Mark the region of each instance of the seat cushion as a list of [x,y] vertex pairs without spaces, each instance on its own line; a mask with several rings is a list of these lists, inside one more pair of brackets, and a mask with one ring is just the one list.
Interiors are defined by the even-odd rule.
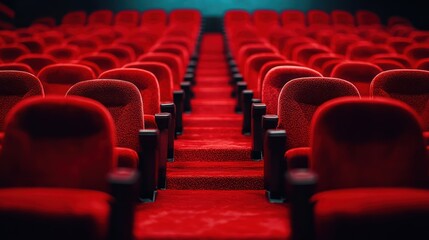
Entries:
[[2,239],[68,239],[72,240],[79,239],[106,239],[107,233],[111,198],[108,194],[101,192],[88,190],[49,188],[5,188],[0,190],[0,230]]
[[357,188],[355,189],[335,190],[322,192],[315,195],[312,200],[315,202],[315,220],[317,239],[425,239],[429,239],[429,190],[425,190],[406,188]]

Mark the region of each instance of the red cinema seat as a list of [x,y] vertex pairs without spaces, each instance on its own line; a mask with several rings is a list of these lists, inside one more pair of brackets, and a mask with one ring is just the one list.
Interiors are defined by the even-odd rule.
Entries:
[[403,37],[391,37],[387,39],[387,45],[392,48],[399,54],[403,54],[404,53],[404,49],[410,45],[414,43],[413,42],[411,39]]
[[340,78],[349,81],[355,85],[359,91],[362,96],[369,96],[370,92],[370,84],[373,78],[383,70],[376,65],[368,62],[350,61],[345,61],[336,65],[332,71],[331,76],[332,77]]
[[130,27],[136,27],[139,25],[140,21],[140,15],[138,11],[136,10],[122,10],[115,14],[114,20],[114,24],[115,26]]
[[224,18],[224,23],[227,28],[233,26],[243,25],[247,25],[251,23],[250,22],[251,17],[250,13],[244,10],[238,9],[230,9],[232,10],[228,10],[224,13],[223,20]]
[[[79,96],[92,99],[97,101],[107,108],[113,119],[116,129],[117,146],[135,152],[133,155],[138,159],[129,159],[129,161],[133,160],[138,162],[119,162],[118,165],[128,165],[125,167],[138,167],[142,180],[142,185],[140,191],[140,197],[149,201],[154,201],[154,196],[158,183],[158,173],[159,161],[156,152],[159,145],[157,140],[158,136],[157,131],[153,130],[144,130],[145,128],[142,98],[139,90],[134,84],[124,81],[109,79],[99,79],[95,80],[90,80],[77,83],[72,86],[65,96]],[[149,140],[145,146],[142,142],[143,138]]]
[[71,26],[84,26],[86,23],[87,16],[86,12],[82,11],[75,11],[67,13],[63,16],[61,21],[61,25],[66,26],[66,25]]
[[331,50],[327,47],[317,43],[309,43],[305,44],[299,45],[294,48],[292,52],[292,60],[298,62],[299,62],[306,66],[310,66],[309,64],[309,60],[310,60],[312,56],[319,54],[326,53],[331,53]]
[[184,69],[188,66],[190,57],[188,50],[185,46],[177,44],[171,43],[163,43],[154,47],[151,51],[151,52],[160,53],[168,53],[173,54],[177,56],[181,59],[181,64],[183,69]]
[[262,9],[258,9],[254,11],[253,10],[252,17],[253,23],[256,28],[261,36],[268,36],[269,33],[275,29],[279,27],[279,14],[274,10]]
[[94,54],[85,55],[80,57],[80,60],[85,61],[93,62],[94,63],[100,68],[101,72],[116,68],[120,66],[119,60],[113,55],[109,53],[92,53]]
[[304,12],[300,10],[299,10],[287,9],[289,10],[285,10],[280,14],[281,24],[282,22],[282,27],[288,29],[299,30],[303,31],[306,27],[306,17]]
[[330,15],[325,11],[316,9],[312,9],[312,10],[307,11],[307,21],[309,26],[326,26],[331,24],[331,22]]
[[79,37],[74,37],[76,38],[72,38],[67,41],[67,45],[77,46],[79,49],[81,54],[89,53],[97,51],[101,45],[102,45],[100,41],[95,38]]
[[[134,206],[136,198],[131,186],[139,180],[135,172],[116,169],[115,136],[113,122],[107,110],[100,104],[88,99],[56,97],[44,98],[39,97],[22,101],[13,108],[7,118],[5,128],[5,139],[0,160],[1,169],[0,174],[1,183],[0,196],[0,217],[2,238],[22,240],[31,238],[46,239],[108,239],[119,233],[127,239],[132,237]],[[124,197],[116,193],[114,189],[130,197]]]
[[181,64],[180,63],[180,57],[177,56],[173,54],[167,53],[151,53],[140,56],[137,61],[144,62],[160,62],[166,64],[170,68],[172,75],[174,85],[174,89],[176,90],[180,89],[180,86],[183,80],[183,76],[184,70]]
[[420,60],[429,57],[429,44],[420,44],[416,43],[409,46],[404,49],[404,54],[408,59],[412,65],[413,66]]
[[429,72],[429,58],[425,58],[420,60],[415,64],[415,68],[417,69],[424,70],[428,70]]
[[370,62],[380,67],[383,71],[395,69],[402,69],[406,68],[405,65],[404,65],[399,62],[393,60],[387,59],[373,59],[375,60],[371,60]]
[[201,22],[202,18],[201,13],[199,10],[195,9],[173,9],[169,14],[169,24],[172,25],[187,25],[194,26],[198,28],[200,27]]
[[43,53],[44,51],[45,45],[42,39],[33,37],[29,37],[27,38],[23,38],[19,40],[19,43],[24,45],[25,46],[29,49],[31,53],[37,53],[35,54]]
[[103,10],[98,10],[91,12],[88,18],[88,25],[93,26],[108,26],[112,24],[113,17],[113,13],[111,10],[105,9],[101,9]]
[[405,66],[405,68],[411,68],[411,63],[409,59],[406,56],[398,54],[393,53],[389,53],[387,54],[377,54],[371,57],[369,60],[371,62],[375,60],[389,60],[394,61],[400,64]]
[[135,60],[136,57],[135,54],[134,50],[130,47],[121,45],[112,45],[114,46],[106,47],[105,47],[99,50],[99,52],[112,54],[113,55],[118,59],[121,66],[131,62]]
[[319,53],[310,57],[307,64],[309,67],[314,69],[322,73],[322,66],[327,62],[331,60],[340,60],[344,59],[344,56],[338,54],[332,53]]
[[346,53],[346,57],[351,60],[367,61],[368,59],[377,54],[385,54],[394,53],[393,49],[391,49],[388,47],[383,45],[383,46],[373,44],[369,42],[368,42],[360,41],[362,42],[357,42],[348,46],[347,49]]
[[68,64],[56,64],[50,65],[42,69],[37,75],[43,86],[46,95],[57,95],[64,96],[71,86],[78,82],[89,80],[97,78],[91,68],[84,65],[67,63]]
[[331,11],[331,14],[332,24],[336,27],[340,29],[347,29],[354,28],[355,26],[355,19],[353,15],[353,14],[348,11],[344,10],[340,10],[339,9]]
[[27,47],[21,44],[10,44],[12,45],[8,45],[2,46],[0,48],[0,59],[1,61],[6,63],[10,62],[14,62],[17,58],[26,54],[30,53],[30,52]]
[[0,64],[0,70],[11,70],[27,72],[33,74],[34,74],[34,72],[31,67],[26,64],[22,63],[2,63],[4,64]]
[[381,25],[381,20],[379,16],[374,12],[367,10],[358,10],[355,14],[356,22],[358,26],[363,26],[380,27]]
[[[285,139],[280,146],[276,145],[272,135],[265,135],[264,158],[266,165],[264,169],[264,177],[265,185],[270,201],[281,201],[286,197],[284,194],[284,179],[281,173],[283,169],[308,168],[308,158],[296,158],[300,152],[307,152],[310,145],[310,128],[312,119],[315,112],[321,105],[330,100],[342,97],[351,96],[359,98],[359,92],[351,83],[341,79],[325,77],[306,77],[294,79],[285,84],[280,93],[278,101],[278,124],[271,127],[274,129],[281,130]],[[283,153],[286,161],[284,167],[280,167],[276,161],[283,161]],[[261,151],[262,147],[255,150]],[[295,158],[288,158],[292,155]]]
[[40,34],[38,36],[42,39],[44,44],[46,48],[58,45],[61,45],[64,41],[64,33],[58,30],[53,30],[49,31],[46,31],[42,33],[38,33]]
[[151,9],[149,10],[145,10],[141,15],[141,26],[143,27],[147,27],[154,30],[159,31],[160,31],[164,30],[167,25],[168,15],[164,9]]
[[37,73],[43,68],[49,65],[51,65],[57,63],[57,62],[52,56],[44,54],[27,54],[18,58],[15,62],[19,63],[23,63],[26,64],[31,67],[35,74],[39,74]]
[[57,46],[51,47],[46,50],[45,54],[49,55],[55,58],[58,62],[62,62],[67,63],[65,62],[70,62],[75,59],[77,59],[80,53],[80,51],[79,47],[71,45],[65,45],[61,46]]

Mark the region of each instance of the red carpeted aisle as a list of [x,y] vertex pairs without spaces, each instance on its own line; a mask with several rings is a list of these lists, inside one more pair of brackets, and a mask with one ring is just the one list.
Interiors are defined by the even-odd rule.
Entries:
[[232,88],[229,84],[229,73],[224,54],[223,38],[221,34],[205,34],[202,39],[199,59],[196,71],[196,84],[193,89],[195,97],[192,101],[192,113],[184,116],[184,134],[175,141],[175,162],[168,164],[167,177],[167,190],[158,191],[158,196],[155,203],[142,204],[138,207],[135,232],[137,239],[287,239],[289,235],[288,211],[285,205],[268,203],[264,196],[263,183],[263,163],[250,160],[250,137],[241,135],[241,115],[234,113],[234,101],[230,96]]

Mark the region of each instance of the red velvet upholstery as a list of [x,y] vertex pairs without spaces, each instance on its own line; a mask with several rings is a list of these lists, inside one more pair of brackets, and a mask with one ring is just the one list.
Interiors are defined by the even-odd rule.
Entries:
[[76,64],[72,64],[56,64],[50,65],[42,69],[37,75],[41,82],[44,88],[46,95],[59,95],[64,96],[70,87],[75,83],[96,78],[95,74],[90,67],[84,65]]
[[183,78],[183,70],[181,65],[180,64],[180,59],[179,57],[174,55],[175,54],[163,53],[151,53],[140,56],[137,61],[146,62],[158,62],[166,64],[170,68],[172,75],[174,85],[174,89],[180,89],[180,83],[182,82]]
[[57,63],[57,61],[52,57],[48,55],[42,54],[27,54],[22,56],[17,59],[16,60],[17,63],[22,63],[26,64],[31,67],[35,74],[39,74],[37,73],[43,68],[49,65],[51,65]]
[[64,46],[55,46],[50,48],[46,50],[46,54],[50,55],[55,58],[58,62],[69,62],[72,60],[77,58],[80,53],[80,49],[76,46],[70,45],[66,45]]
[[134,51],[131,47],[127,46],[119,45],[114,45],[116,46],[105,47],[99,50],[99,52],[112,54],[113,55],[118,59],[120,66],[131,62],[135,60],[136,56]]
[[50,97],[48,98],[31,98],[18,103],[8,114],[5,124],[5,135],[2,152],[0,159],[0,182],[2,187],[56,187],[89,189],[107,191],[107,184],[106,177],[116,164],[113,148],[115,144],[113,123],[107,111],[99,104],[89,99],[77,98]]
[[398,54],[402,54],[404,53],[404,49],[413,43],[413,42],[411,39],[403,37],[390,37],[387,41],[387,45],[394,49]]
[[256,9],[258,10],[253,11],[252,16],[253,23],[258,31],[261,35],[262,36],[267,36],[270,32],[271,31],[276,28],[279,27],[279,15],[276,11],[272,10],[260,9]]
[[228,27],[232,25],[245,25],[250,23],[250,13],[244,10],[234,9],[230,9],[232,10],[228,10],[225,12],[223,17],[225,26]]
[[310,58],[307,65],[312,68],[320,72],[322,71],[322,68],[323,64],[330,60],[336,59],[338,60],[342,60],[344,57],[341,55],[333,53],[319,53],[310,57]]
[[428,172],[428,162],[426,156],[426,151],[418,116],[408,105],[399,101],[386,98],[370,99],[359,99],[350,97],[332,100],[321,106],[314,115],[311,125],[310,134],[310,146],[312,150],[310,167],[318,174],[318,180],[317,189],[321,191],[344,188],[369,187],[420,187],[427,184]]
[[112,202],[111,197],[106,193],[95,191],[78,189],[50,188],[10,188],[0,190],[0,230],[2,233],[2,239],[13,239],[17,240],[34,239],[41,239],[52,240],[56,239],[73,240],[77,239],[88,240],[99,240],[106,239],[108,230],[110,206]]
[[356,21],[356,22],[358,26],[380,26],[381,24],[381,20],[379,16],[375,13],[371,11],[365,10],[359,10],[355,13]]
[[154,47],[153,52],[166,53],[170,53],[180,57],[181,61],[181,66],[182,64],[183,68],[187,67],[187,66],[189,62],[189,57],[190,59],[189,53],[186,47],[178,44],[168,43],[164,43]]
[[354,17],[350,12],[343,10],[334,10],[331,12],[332,24],[335,25],[340,25],[352,27],[355,26],[355,21]]
[[376,60],[371,60],[371,64],[372,63],[378,66],[384,71],[395,69],[402,69],[406,68],[404,65],[394,60],[386,59],[374,59]]
[[89,16],[88,19],[88,25],[111,25],[113,17],[113,13],[111,10],[104,9],[102,10],[93,11]]
[[0,131],[4,130],[6,116],[10,109],[14,106],[19,102],[26,98],[34,96],[43,96],[44,94],[42,85],[38,78],[31,74],[26,72],[9,70],[0,70],[0,75]]
[[92,62],[96,64],[100,69],[102,72],[115,68],[119,67],[120,64],[118,59],[113,55],[109,53],[95,53],[90,55],[82,56],[80,60]]
[[89,38],[80,36],[69,39],[67,42],[67,45],[77,46],[79,49],[81,54],[89,53],[97,51],[101,44],[99,40],[98,42],[97,39],[93,38]]
[[10,44],[12,45],[1,46],[0,49],[0,60],[6,63],[8,62],[12,62],[14,61],[21,56],[30,53],[29,49],[25,46],[21,44]]
[[429,58],[429,44],[423,44],[425,43],[417,44],[417,43],[409,46],[404,49],[404,54],[409,60],[412,64],[412,65],[416,64],[419,60],[426,58]]
[[156,114],[160,112],[160,98],[159,87],[158,82],[155,76],[151,72],[144,70],[133,68],[119,68],[107,71],[103,73],[98,77],[101,79],[113,79],[126,81],[132,83],[139,89],[143,102],[144,113],[148,115],[152,115]]
[[120,26],[131,27],[137,27],[140,21],[140,15],[138,11],[136,10],[123,10],[115,14],[114,21],[114,25]]
[[153,62],[147,61],[149,62],[138,62],[130,63],[124,66],[124,68],[135,68],[145,70],[150,72],[156,76],[159,85],[160,91],[160,98],[161,102],[173,102],[173,83],[172,74],[170,68],[166,64],[158,62]]
[[124,81],[99,79],[100,80],[91,80],[80,82],[72,86],[67,93],[67,96],[76,95],[93,99],[103,104],[109,111],[115,123],[117,132],[118,146],[132,149],[136,151],[139,149],[138,133],[140,129],[144,129],[143,112],[143,105],[140,93],[137,87],[132,83]]
[[347,61],[339,63],[335,66],[331,73],[331,77],[341,78],[351,82],[356,86],[362,96],[369,96],[369,87],[372,80],[376,75],[383,71],[381,68],[374,64],[366,62],[352,61]]
[[383,45],[381,46],[367,42],[361,41],[363,42],[358,42],[354,43],[349,46],[348,47],[346,53],[347,58],[351,60],[358,60],[365,61],[377,54],[383,54],[394,53],[393,49],[391,49],[388,47]]
[[422,59],[417,62],[416,61],[415,67],[416,69],[425,70],[429,70],[429,58],[425,58],[423,59]]
[[356,189],[349,189],[329,191],[316,194],[313,198],[315,205],[315,222],[317,239],[335,240],[346,239],[366,239],[370,240],[387,239],[429,239],[429,223],[426,218],[429,214],[429,191],[407,188],[358,188]]
[[317,54],[325,53],[329,53],[332,51],[327,47],[317,43],[306,43],[308,44],[303,44],[295,47],[292,52],[292,60],[299,62],[306,66],[311,66],[308,64],[311,57]]
[[369,60],[371,62],[375,60],[390,60],[395,61],[403,65],[404,65],[405,68],[411,68],[411,63],[408,58],[403,55],[396,54],[392,53],[394,54],[377,54],[371,57]]
[[144,11],[141,15],[141,25],[145,27],[156,27],[158,31],[160,27],[162,30],[167,24],[167,19],[168,17],[166,11],[163,9],[149,9]]
[[86,20],[87,16],[85,12],[83,11],[74,11],[66,14],[62,17],[61,24],[63,25],[67,25],[82,26],[86,24]]
[[245,67],[247,59],[251,56],[255,54],[266,53],[276,53],[275,49],[265,44],[248,44],[241,47],[238,53],[237,62],[239,68],[242,73],[245,74]]
[[307,77],[294,79],[286,83],[281,90],[278,101],[278,109],[277,113],[279,118],[278,128],[285,129],[287,134],[286,149],[309,146],[309,130],[312,117],[317,108],[324,103],[332,99],[340,97],[351,96],[359,97],[359,93],[355,86],[349,82],[341,79],[321,77]]
[[5,64],[0,64],[0,70],[12,70],[28,72],[29,73],[34,74],[34,72],[31,67],[30,68],[27,64],[21,63],[3,63]]
[[267,114],[277,114],[278,100],[279,95],[281,90],[286,83],[291,80],[296,78],[307,77],[322,77],[322,75],[316,71],[312,69],[304,67],[294,66],[280,66],[272,69],[268,72],[263,82],[262,87],[262,102],[266,104],[266,110]]
[[171,11],[170,10],[169,19],[169,24],[181,24],[200,25],[201,19],[202,17],[200,11],[196,9],[175,9]]
[[26,38],[21,38],[19,41],[20,44],[22,44],[28,48],[31,53],[34,53],[39,54],[44,52],[45,45],[42,39],[33,37],[28,37]]
[[261,69],[264,65],[265,64],[272,61],[280,61],[285,60],[285,58],[278,54],[272,53],[257,53],[259,54],[254,54],[247,58],[244,68],[244,79],[247,83],[247,88],[253,90],[255,96],[259,96],[260,95],[258,87],[258,81],[259,73]]
[[304,12],[299,10],[295,10],[289,9],[290,10],[285,10],[281,13],[280,18],[281,18],[281,22],[284,28],[292,29],[296,28],[300,29],[304,29],[306,26],[306,17]]
[[340,54],[341,55],[345,55],[348,47],[350,45],[357,42],[357,41],[361,41],[360,37],[354,34],[347,34],[341,33],[333,34],[332,32],[328,32],[328,36],[330,40],[330,46],[334,53]]
[[309,26],[316,25],[329,25],[331,22],[330,15],[326,12],[322,10],[313,9],[308,11],[307,12],[307,21]]
[[429,99],[429,71],[413,69],[404,69],[400,70],[394,70],[382,72],[374,78],[371,84],[371,95],[392,98],[399,100],[407,104],[416,111],[421,118],[424,130],[429,130],[429,107],[428,103]]

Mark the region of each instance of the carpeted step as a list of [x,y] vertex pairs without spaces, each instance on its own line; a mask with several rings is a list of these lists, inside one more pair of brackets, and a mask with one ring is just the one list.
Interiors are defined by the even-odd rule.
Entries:
[[210,114],[222,113],[226,114],[234,112],[235,104],[235,100],[231,98],[228,98],[224,99],[193,99],[191,102],[192,108],[192,112],[197,113],[195,114],[202,113],[212,113]]
[[194,162],[179,162],[168,163],[167,182],[167,189],[192,190],[263,190],[263,161],[256,162],[254,161],[217,162],[196,161]]
[[183,140],[179,138],[175,143],[175,161],[218,161],[216,162],[225,161],[235,161],[250,160],[250,156],[251,148],[249,139],[244,138],[242,139],[201,139],[189,140],[185,139]]
[[193,88],[195,95],[196,100],[197,99],[227,99],[231,96],[232,87],[228,86],[213,87],[209,87],[199,86],[198,85]]
[[241,128],[237,127],[186,127],[186,133],[180,136],[180,140],[187,140],[204,139],[208,140],[215,139],[215,140],[222,139],[235,139],[239,140],[243,139],[243,135],[241,133]]
[[213,87],[228,86],[230,79],[231,79],[230,76],[209,76],[203,75],[205,76],[196,76],[196,85],[198,86]]
[[165,190],[158,192],[157,200],[153,203],[141,204],[137,207],[135,221],[135,227],[134,232],[136,240],[145,239],[265,239],[273,240],[278,239],[290,239],[289,215],[288,206],[285,204],[270,204],[266,199],[262,190],[252,190],[232,191],[222,190],[218,191],[214,190]]
[[196,114],[194,111],[190,114],[183,114],[183,125],[185,128],[184,132],[186,135],[186,127],[240,127],[242,123],[242,115],[238,114],[220,114],[202,113]]

